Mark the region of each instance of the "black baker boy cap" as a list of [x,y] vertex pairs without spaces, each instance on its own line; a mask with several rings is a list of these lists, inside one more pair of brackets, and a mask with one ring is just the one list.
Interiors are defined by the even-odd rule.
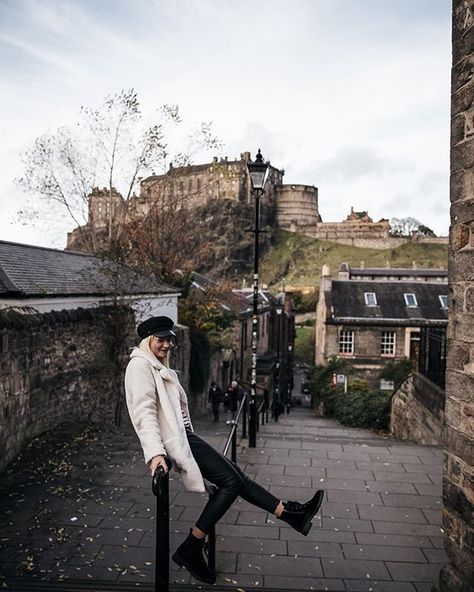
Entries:
[[166,316],[159,316],[155,317],[152,317],[139,324],[137,328],[137,332],[140,338],[143,339],[151,335],[159,337],[172,337],[176,335],[172,330],[174,325],[174,323],[172,319]]

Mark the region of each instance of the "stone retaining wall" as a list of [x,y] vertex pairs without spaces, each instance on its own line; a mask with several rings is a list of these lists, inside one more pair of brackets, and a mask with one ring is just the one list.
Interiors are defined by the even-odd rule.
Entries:
[[[111,309],[105,308],[83,309],[39,314],[31,309],[7,309],[0,312],[0,412],[2,427],[0,434],[0,471],[19,453],[27,441],[41,433],[49,430],[66,421],[96,420],[113,422],[117,385],[121,385],[122,377],[114,377],[117,366],[113,359],[114,346],[111,342],[112,331],[106,329],[114,324]],[[126,362],[126,348],[133,340],[133,315],[125,320],[131,331],[122,346],[123,360],[116,360],[122,369]]]
[[444,422],[444,413],[445,395],[444,391],[432,383],[421,374],[414,373],[403,382],[393,395],[391,402],[391,412],[390,427],[391,431],[396,438],[404,440],[412,440],[419,444],[432,445],[442,445]]

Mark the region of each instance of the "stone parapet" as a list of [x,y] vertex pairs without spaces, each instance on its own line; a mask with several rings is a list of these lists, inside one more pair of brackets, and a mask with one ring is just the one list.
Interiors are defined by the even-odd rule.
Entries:
[[391,409],[390,428],[392,433],[396,438],[413,441],[418,444],[431,445],[441,445],[443,440],[445,392],[420,374],[414,373],[403,382],[394,393],[391,400]]

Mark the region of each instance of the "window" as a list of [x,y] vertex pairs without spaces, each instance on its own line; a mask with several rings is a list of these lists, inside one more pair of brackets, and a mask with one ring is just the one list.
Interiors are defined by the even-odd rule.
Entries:
[[367,292],[369,293],[364,293],[365,301],[366,305],[369,306],[377,306],[377,301],[376,294],[372,292]]
[[339,334],[339,353],[346,354],[354,354],[354,331],[350,330],[342,329]]
[[380,390],[390,390],[390,391],[394,389],[394,381],[384,379],[380,379],[380,387],[379,385]]
[[413,307],[419,306],[418,305],[416,295],[412,293],[405,293],[404,296],[406,306]]
[[447,295],[439,295],[439,298],[441,305],[442,308],[448,308],[448,299]]
[[381,331],[381,355],[390,356],[395,356],[395,351],[396,335],[394,331]]

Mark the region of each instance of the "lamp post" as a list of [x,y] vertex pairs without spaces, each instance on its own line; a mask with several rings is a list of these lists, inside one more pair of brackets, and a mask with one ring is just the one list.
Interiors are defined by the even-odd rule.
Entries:
[[280,413],[280,404],[281,406],[280,397],[280,356],[281,334],[281,317],[283,310],[282,304],[281,304],[279,299],[276,307],[277,319],[277,335],[276,370],[275,380],[274,401],[273,407],[274,411],[274,417],[275,421],[278,421],[278,417]]
[[293,347],[290,343],[288,346],[288,368],[287,372],[288,382],[287,394],[286,403],[286,413],[289,414],[290,412],[290,408],[291,396],[293,384],[293,369],[292,371],[293,366],[292,361],[293,363],[292,354]]
[[258,333],[258,286],[259,272],[258,268],[259,258],[259,237],[260,229],[259,225],[260,211],[260,199],[263,194],[269,171],[269,165],[263,161],[260,148],[254,162],[250,161],[247,164],[249,174],[251,182],[251,191],[255,199],[255,216],[254,241],[253,291],[252,339],[251,391],[249,405],[249,448],[256,447],[257,417],[256,395],[257,379],[257,355]]

